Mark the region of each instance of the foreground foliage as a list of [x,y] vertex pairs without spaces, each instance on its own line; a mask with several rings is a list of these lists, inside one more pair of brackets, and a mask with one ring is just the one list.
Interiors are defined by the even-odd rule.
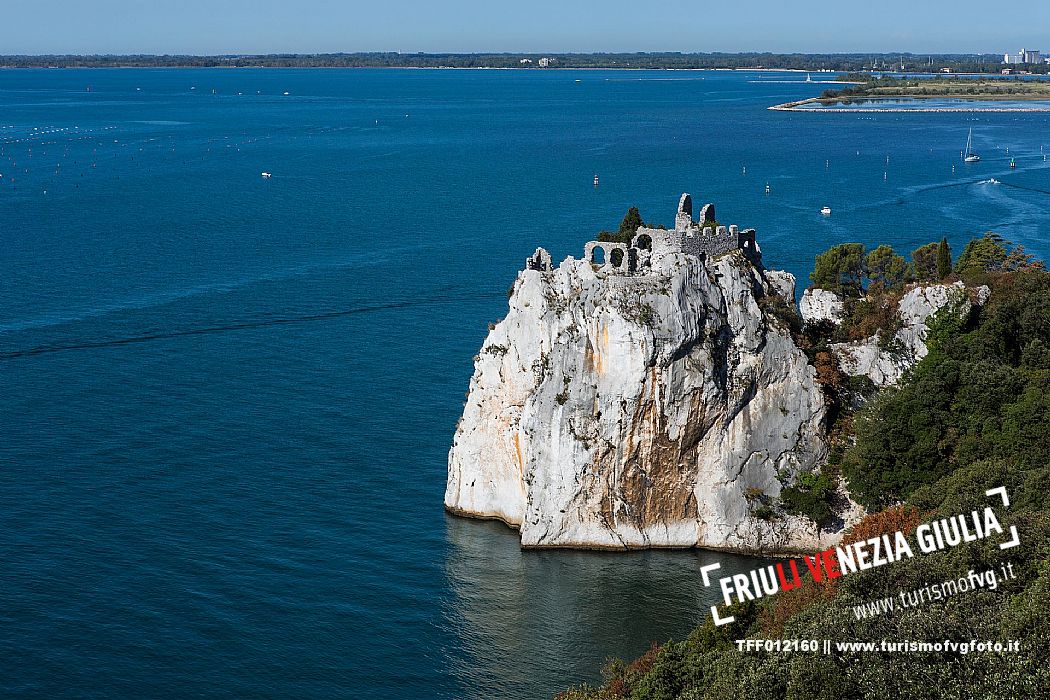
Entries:
[[1000,273],[990,280],[993,291],[987,304],[959,317],[958,308],[945,308],[930,322],[929,353],[900,388],[884,390],[856,420],[856,443],[847,453],[842,466],[855,498],[870,509],[899,501],[920,487],[979,460],[995,458],[1025,469],[1045,465],[1050,449],[1050,274],[1041,271]]

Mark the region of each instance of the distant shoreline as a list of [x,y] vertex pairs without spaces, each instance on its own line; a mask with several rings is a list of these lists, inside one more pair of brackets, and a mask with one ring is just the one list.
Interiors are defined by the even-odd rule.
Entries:
[[[245,65],[210,66],[182,65],[93,65],[59,66],[29,65],[25,66],[0,64],[0,70],[18,71],[31,70],[121,70],[129,69],[144,70],[312,70],[320,69],[349,70],[423,70],[518,71],[542,73],[574,71],[655,71],[678,72],[741,72],[831,74],[843,73],[845,71],[827,70],[822,71],[790,68],[703,68],[606,66],[586,67],[580,66],[549,68],[510,66],[335,66],[320,65],[298,66]],[[828,84],[847,84],[840,81],[824,81]]]
[[[1015,101],[1037,101],[1046,102],[1046,106],[1016,107],[954,107],[950,106],[913,108],[897,107],[834,107],[830,105],[847,100],[821,98],[817,97],[774,105],[766,109],[775,111],[828,113],[919,113],[942,112],[954,113],[975,112],[1003,113],[1008,112],[1024,113],[1050,112],[1050,98],[1043,96],[980,96],[950,97],[929,95],[925,96],[883,97],[856,99],[852,101],[871,103],[892,102],[904,99],[924,100],[939,99],[943,100],[1000,102]],[[810,104],[822,104],[828,106],[820,107],[801,107]]]
[[[940,94],[861,94],[856,95],[842,94],[831,96],[818,96],[774,105],[766,108],[775,111],[814,112],[894,112],[898,113],[915,112],[1045,112],[1050,111],[1050,93]],[[918,101],[939,100],[961,102],[1044,102],[1046,106],[1014,107],[969,107],[946,105],[947,106],[913,108],[889,106],[881,107],[878,103],[895,103],[903,100],[914,100]],[[863,103],[870,106],[848,106],[853,103]],[[811,107],[807,105],[824,105],[821,107]],[[832,106],[841,104],[846,106]]]
[[[0,54],[0,66],[11,68],[86,68],[90,67],[257,68],[412,68],[562,70],[570,69],[621,70],[746,70],[767,72],[780,71],[822,73],[881,73],[901,71],[913,74],[930,74],[937,72],[991,74],[1000,72],[998,58],[989,61],[989,55],[966,53],[945,53],[936,55],[900,53],[782,53],[755,51],[735,52],[468,52],[350,52],[322,52],[198,54],[179,53],[157,54],[120,54],[116,53],[76,54]],[[1040,64],[1027,67],[1034,73],[1049,73],[1050,66]]]

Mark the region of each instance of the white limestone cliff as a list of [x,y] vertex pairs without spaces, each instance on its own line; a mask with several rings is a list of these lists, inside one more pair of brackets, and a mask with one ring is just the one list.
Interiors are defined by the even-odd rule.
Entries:
[[758,517],[760,504],[774,501],[800,470],[814,469],[827,454],[822,430],[827,406],[813,369],[786,329],[760,306],[761,297],[794,287],[786,272],[764,277],[740,250],[706,261],[679,252],[656,256],[645,275],[622,275],[570,258],[551,271],[540,262],[518,274],[506,317],[491,330],[476,361],[467,401],[450,450],[445,505],[451,513],[498,519],[518,528],[525,547],[643,548],[699,546],[763,552],[814,550],[837,542],[838,533],[823,532],[802,516]]
[[[853,376],[867,375],[878,388],[898,383],[905,372],[928,354],[926,342],[928,333],[927,320],[947,305],[960,314],[968,313],[972,304],[969,291],[962,281],[951,284],[936,284],[913,287],[898,302],[897,311],[902,326],[894,333],[893,343],[880,343],[880,337],[876,335],[860,341],[833,344],[832,348],[837,356],[843,372]],[[987,300],[990,290],[986,285],[973,289],[975,301],[981,305]]]
[[838,295],[831,291],[820,288],[809,288],[804,291],[799,304],[799,310],[803,321],[809,325],[827,321],[837,326],[842,322],[844,313],[844,302]]
[[766,280],[770,285],[774,293],[778,294],[781,298],[791,303],[794,302],[796,291],[796,279],[791,273],[779,270],[767,270],[764,275]]

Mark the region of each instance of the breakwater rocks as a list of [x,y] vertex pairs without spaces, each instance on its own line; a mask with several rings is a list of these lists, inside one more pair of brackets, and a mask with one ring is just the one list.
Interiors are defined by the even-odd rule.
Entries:
[[530,258],[514,284],[507,316],[492,328],[477,358],[466,405],[449,454],[445,507],[454,514],[498,519],[520,530],[523,547],[633,548],[698,546],[770,553],[817,549],[837,542],[838,532],[822,531],[805,517],[772,512],[782,488],[821,463],[827,452],[823,431],[827,406],[813,368],[771,309],[793,303],[794,280],[788,273],[764,271],[753,231],[703,225],[713,219],[713,206],[693,221],[691,199],[682,197],[674,231],[640,228],[631,244],[611,245],[605,262],[598,262],[597,242],[587,245],[587,260],[568,258],[555,269],[543,249]]

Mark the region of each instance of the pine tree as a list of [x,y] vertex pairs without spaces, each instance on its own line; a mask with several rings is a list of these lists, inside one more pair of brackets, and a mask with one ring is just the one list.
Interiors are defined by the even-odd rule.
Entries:
[[827,251],[816,256],[814,270],[809,277],[816,287],[828,290],[844,296],[860,297],[863,292],[863,282],[865,275],[865,246],[859,243],[848,243],[834,246]]
[[628,234],[633,237],[638,228],[643,225],[638,208],[635,206],[630,207],[620,225],[619,232],[621,235]]
[[880,245],[874,250],[868,253],[865,260],[867,275],[872,282],[881,284],[884,289],[889,289],[897,287],[904,283],[909,275],[909,268],[904,257],[896,254],[890,245]]
[[915,279],[920,282],[925,282],[934,281],[939,279],[938,256],[940,245],[938,242],[931,242],[913,251],[911,256]]

